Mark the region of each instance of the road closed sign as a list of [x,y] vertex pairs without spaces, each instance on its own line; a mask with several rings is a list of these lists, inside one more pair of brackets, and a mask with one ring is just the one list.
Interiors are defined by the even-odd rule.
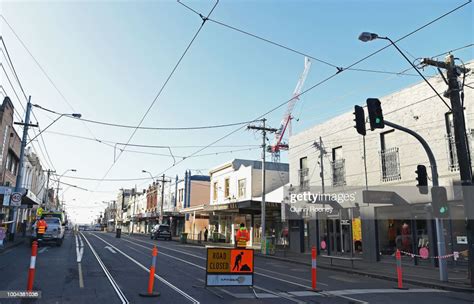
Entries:
[[252,249],[213,248],[207,248],[206,286],[253,286],[253,275],[254,253]]

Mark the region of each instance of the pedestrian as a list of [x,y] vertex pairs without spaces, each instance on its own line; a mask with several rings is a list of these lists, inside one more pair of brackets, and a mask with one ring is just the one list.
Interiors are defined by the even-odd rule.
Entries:
[[204,241],[207,242],[208,238],[208,230],[206,226],[204,233]]
[[246,228],[244,223],[240,223],[240,228],[236,235],[236,247],[239,248],[246,248],[247,243],[250,239],[250,237],[249,233]]
[[42,240],[43,236],[46,231],[48,225],[47,224],[45,220],[43,214],[40,219],[40,221],[39,219],[36,225],[37,239],[38,241],[41,240]]

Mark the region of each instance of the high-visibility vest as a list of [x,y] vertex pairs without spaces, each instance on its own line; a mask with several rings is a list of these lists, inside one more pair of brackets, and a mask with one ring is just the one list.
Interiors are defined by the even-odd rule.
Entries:
[[43,220],[39,220],[37,226],[38,230],[38,234],[44,234],[47,228],[47,225],[45,221]]
[[236,236],[237,242],[237,247],[241,248],[245,248],[247,244],[247,241],[250,239],[248,231],[245,228],[238,231]]

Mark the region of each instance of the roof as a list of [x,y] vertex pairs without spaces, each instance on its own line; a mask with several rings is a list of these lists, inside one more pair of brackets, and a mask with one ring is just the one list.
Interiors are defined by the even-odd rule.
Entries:
[[[235,170],[237,170],[242,166],[247,167],[251,167],[254,169],[262,169],[262,161],[252,160],[238,159],[234,159],[210,170],[210,174],[220,171],[229,167],[231,167]],[[265,169],[271,171],[284,171],[289,172],[289,164],[285,163],[269,162],[265,162]]]

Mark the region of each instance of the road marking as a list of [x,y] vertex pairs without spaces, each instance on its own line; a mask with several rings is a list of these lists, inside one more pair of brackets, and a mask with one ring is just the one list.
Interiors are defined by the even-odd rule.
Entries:
[[104,248],[109,250],[111,253],[116,254],[117,252],[109,246],[105,246]]
[[117,295],[122,302],[122,304],[128,304],[129,302],[128,300],[118,285],[115,281],[103,262],[102,261],[86,237],[80,231],[80,233],[88,245],[91,250],[93,254],[96,258],[99,264],[109,280]]
[[[155,274],[155,277],[163,283],[177,292],[187,299],[191,302],[196,304],[200,304],[200,302],[192,297],[188,294],[174,285],[167,281],[159,275]],[[147,272],[149,272],[149,269],[116,247],[106,241],[100,237],[93,233],[90,235],[92,235],[111,247],[118,252],[130,260],[143,269]],[[146,248],[149,249],[151,248]]]
[[80,288],[84,288],[84,283],[82,269],[81,262],[78,262],[78,266],[79,282],[79,286]]
[[[283,293],[277,293],[265,288],[261,287],[255,285],[254,288],[262,290],[270,294],[272,294],[278,297],[284,298],[284,299],[300,304],[306,303],[305,302],[291,297],[290,295],[287,295]],[[260,299],[260,295],[258,295],[259,297]]]
[[76,246],[76,253],[77,261],[79,264],[82,260],[83,252],[84,250],[82,238],[76,234],[75,236]]
[[348,289],[346,290],[326,291],[327,294],[330,294],[338,296],[341,295],[351,295],[364,294],[387,293],[427,293],[438,292],[443,293],[448,291],[443,290],[433,289],[409,289],[405,290],[395,289]]
[[41,248],[38,252],[38,253],[42,254],[43,253],[49,248],[46,247]]
[[[258,275],[291,284],[308,289],[311,289],[311,287],[301,284],[272,276],[259,272],[254,272],[255,275]],[[206,258],[189,253],[186,251],[182,251],[174,249],[160,245],[159,248],[161,248],[177,252],[198,258],[202,260],[206,260]],[[298,279],[304,281],[310,282],[311,281],[288,275],[282,274],[277,272],[273,272],[279,274]],[[129,238],[136,241],[148,244],[156,244],[145,241],[133,238]],[[182,260],[173,256],[167,255],[173,258],[178,259],[185,262],[186,263],[201,267],[201,266],[194,264],[184,260]],[[329,286],[328,284],[324,283],[318,281],[318,284]],[[273,271],[265,270],[266,271],[272,272]],[[204,267],[201,268],[205,269]]]

